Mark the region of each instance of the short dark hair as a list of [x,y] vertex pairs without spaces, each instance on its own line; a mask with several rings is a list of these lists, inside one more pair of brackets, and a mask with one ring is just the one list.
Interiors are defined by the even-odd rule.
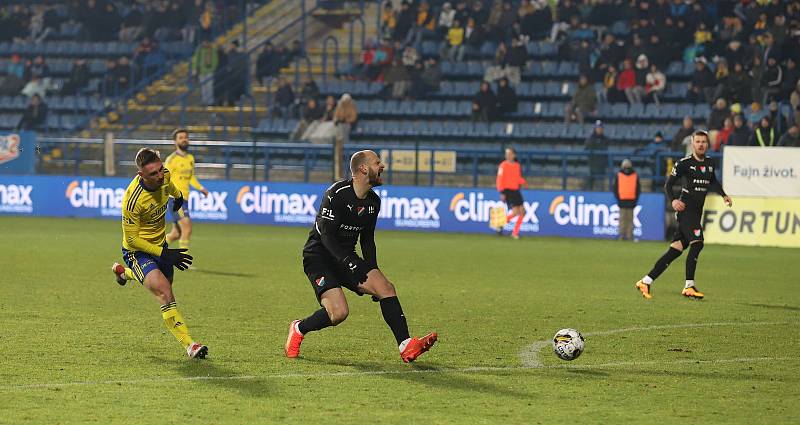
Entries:
[[159,152],[153,149],[149,148],[141,148],[137,153],[135,158],[135,162],[137,166],[140,170],[146,165],[161,160],[160,157]]
[[696,130],[693,134],[693,138],[697,136],[703,136],[707,139],[705,140],[710,143],[710,138],[708,132],[704,130]]
[[189,134],[188,130],[184,128],[176,128],[172,133],[172,140],[175,141],[176,141],[178,134],[183,133]]

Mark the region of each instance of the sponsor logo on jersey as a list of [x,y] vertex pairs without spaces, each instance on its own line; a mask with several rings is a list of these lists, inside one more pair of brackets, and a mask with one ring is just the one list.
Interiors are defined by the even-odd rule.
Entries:
[[274,222],[295,223],[314,223],[316,215],[314,204],[317,199],[317,195],[310,194],[270,192],[267,185],[257,185],[251,186],[247,185],[240,188],[236,198],[236,202],[244,214],[253,214],[274,215]]
[[[458,222],[479,222],[488,223],[491,218],[491,210],[495,208],[506,209],[506,204],[504,201],[484,199],[484,193],[467,192],[469,193],[459,192],[451,199],[450,208]],[[537,215],[537,211],[539,206],[538,202],[523,202],[525,210],[525,214],[522,218],[521,231],[526,232],[539,232],[539,219]]]
[[33,185],[23,185],[9,184],[7,185],[0,185],[0,212],[15,213],[33,213],[33,203],[32,199]]
[[99,209],[102,216],[117,216],[121,215],[121,204],[125,194],[125,189],[121,187],[104,187],[96,186],[95,180],[74,180],[66,188],[65,195],[68,199],[71,206],[75,208],[82,208]]
[[[584,196],[571,195],[566,199],[562,194],[552,199],[548,212],[559,226],[590,226],[594,235],[614,235],[618,234],[619,216],[619,208],[617,204],[591,203],[585,202]],[[634,236],[640,236],[642,231],[639,216],[642,206],[638,205],[634,208],[633,215]]]
[[0,164],[11,161],[18,158],[20,154],[20,150],[19,147],[20,143],[20,139],[19,135],[15,134],[10,134],[8,135],[0,136]]

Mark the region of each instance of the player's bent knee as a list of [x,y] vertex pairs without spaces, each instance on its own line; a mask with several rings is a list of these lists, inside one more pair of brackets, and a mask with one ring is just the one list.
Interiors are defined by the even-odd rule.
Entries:
[[341,307],[337,306],[333,308],[325,308],[328,314],[332,324],[335,326],[343,322],[348,317],[349,313],[349,308],[346,306]]
[[680,241],[677,241],[670,244],[670,247],[682,252],[684,250],[684,246],[683,245]]

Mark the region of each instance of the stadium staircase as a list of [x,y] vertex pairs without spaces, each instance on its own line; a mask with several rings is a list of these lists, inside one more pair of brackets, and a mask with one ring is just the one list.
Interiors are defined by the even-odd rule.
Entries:
[[[275,83],[266,88],[253,80],[251,96],[245,95],[237,106],[206,106],[202,104],[199,84],[195,82],[189,84],[190,59],[176,64],[170,72],[95,122],[82,136],[87,137],[101,135],[111,130],[118,137],[162,138],[182,123],[192,132],[195,139],[247,140],[252,136],[259,122],[268,117],[268,107],[276,87]],[[323,53],[324,41],[332,36],[337,39],[340,65],[347,62],[346,51],[350,35],[349,23],[331,28],[331,19],[320,19],[319,11],[307,15],[306,25],[307,55],[281,70],[281,75],[294,82],[302,76],[309,76],[320,82],[324,75],[330,79],[336,73],[334,43],[329,41],[327,59]],[[301,10],[296,0],[274,0],[256,11],[248,20],[247,27],[251,66],[250,73],[255,75],[255,64],[264,42],[268,39],[275,45],[287,45],[301,37]],[[363,37],[375,36],[377,31],[374,17],[377,12],[377,5],[370,2],[363,16],[373,16],[372,20],[367,20]],[[215,45],[226,45],[236,39],[241,40],[244,29],[241,23],[214,41]],[[355,54],[361,50],[362,30],[356,25],[354,46]],[[354,10],[347,15],[351,18],[358,15]]]

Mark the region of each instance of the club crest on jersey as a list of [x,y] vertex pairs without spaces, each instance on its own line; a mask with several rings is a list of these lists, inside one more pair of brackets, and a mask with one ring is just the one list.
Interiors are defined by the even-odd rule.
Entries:
[[358,216],[362,216],[364,212],[366,209],[366,207],[362,206],[358,207],[357,207],[356,211]]
[[319,277],[321,278],[316,279],[315,284],[319,287],[321,287],[325,285],[325,278],[323,277]]
[[695,229],[693,232],[696,237],[699,237],[701,234],[701,229]]
[[699,167],[701,172],[704,173],[706,172],[706,168],[705,166],[701,166]]

